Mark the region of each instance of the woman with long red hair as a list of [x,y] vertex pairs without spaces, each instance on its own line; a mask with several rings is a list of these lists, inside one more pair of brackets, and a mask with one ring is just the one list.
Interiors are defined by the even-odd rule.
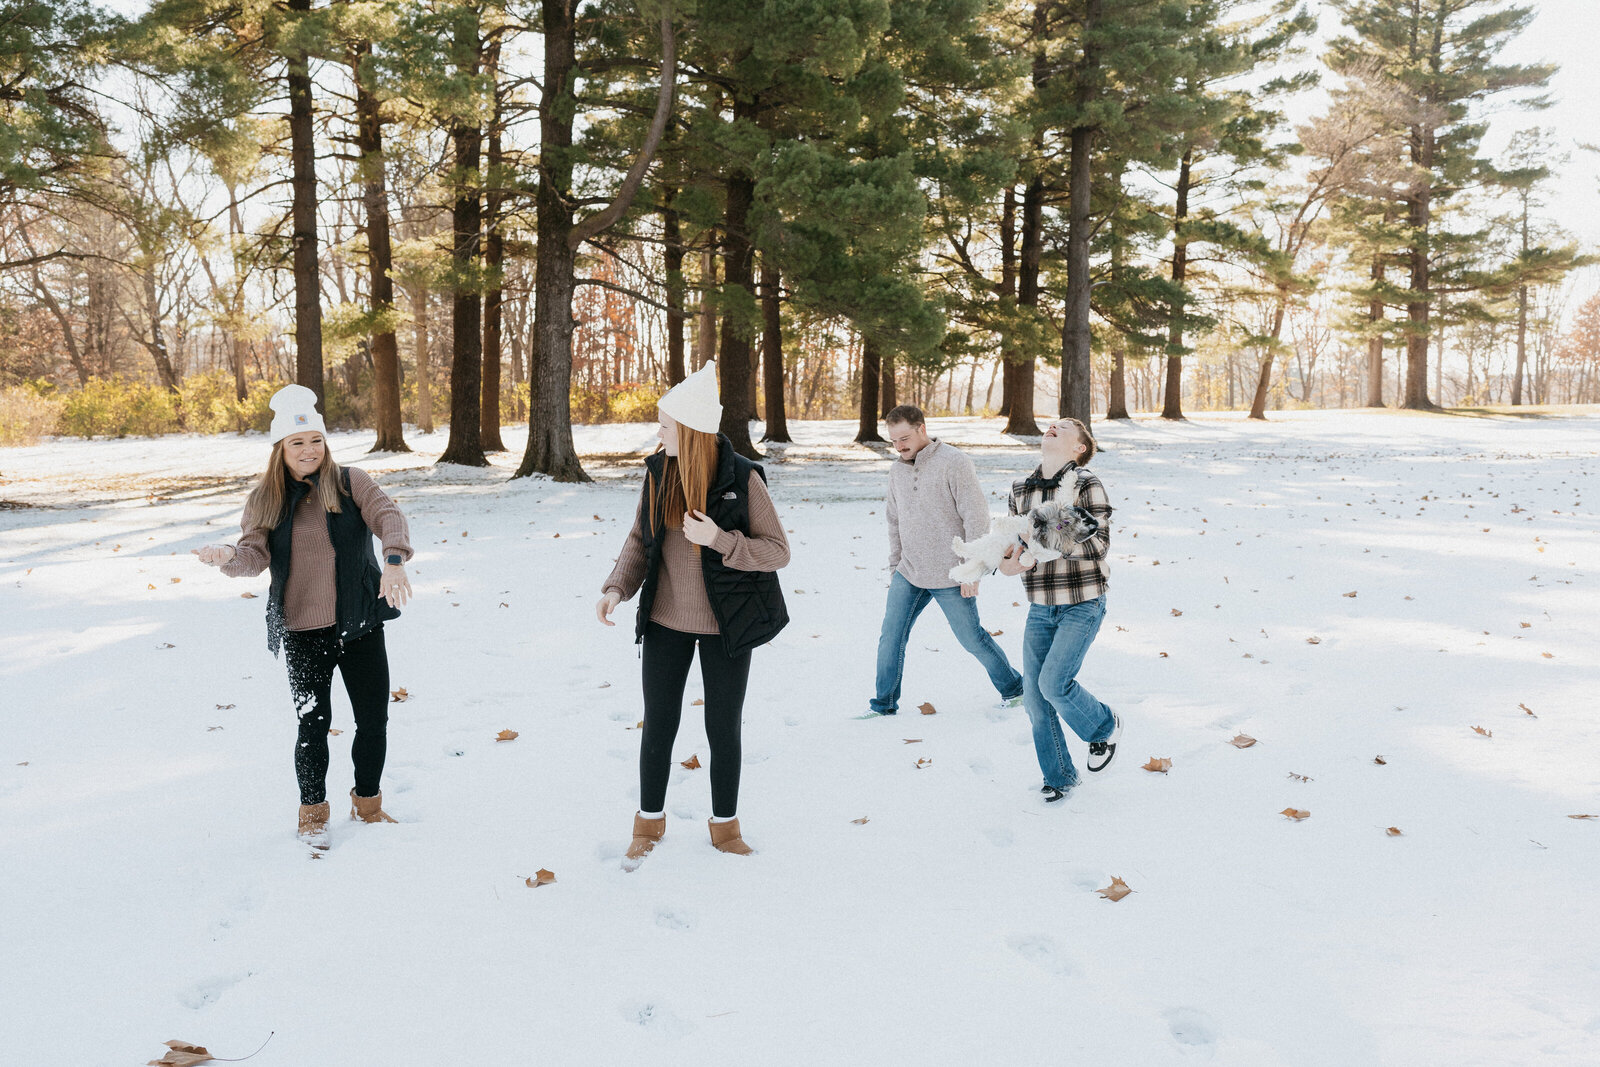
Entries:
[[[231,577],[249,577],[270,569],[271,581],[266,609],[269,650],[275,655],[282,648],[299,725],[293,761],[300,793],[298,836],[315,850],[327,849],[330,808],[326,795],[331,682],[335,668],[341,673],[355,719],[351,818],[370,823],[396,821],[383,811],[380,780],[385,760],[389,671],[382,624],[396,617],[412,590],[403,564],[412,556],[406,519],[392,501],[363,470],[341,467],[331,456],[313,391],[293,384],[273,395],[272,450],[265,472],[246,500],[238,543],[207,545],[193,551],[202,562]],[[382,542],[385,563],[380,571],[373,549],[374,535]]]
[[789,620],[774,572],[788,564],[789,548],[759,465],[739,455],[718,429],[722,415],[713,363],[708,363],[664,395],[658,403],[661,447],[646,460],[646,476],[632,530],[613,570],[604,582],[596,616],[608,627],[617,604],[640,591],[635,638],[641,645],[644,716],[639,764],[640,802],[623,866],[633,870],[665,835],[665,796],[688,671],[697,650],[705,693],[704,706],[712,796],[711,843],[720,851],[742,855],[753,851],[743,840],[737,813],[742,751],[742,713],[752,649],[772,639]]

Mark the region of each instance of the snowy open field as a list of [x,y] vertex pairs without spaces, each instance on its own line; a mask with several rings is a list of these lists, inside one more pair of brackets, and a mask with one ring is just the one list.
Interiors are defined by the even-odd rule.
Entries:
[[[984,674],[931,609],[913,633],[901,716],[863,723],[886,577],[882,505],[888,458],[849,443],[853,425],[805,422],[767,470],[794,549],[782,579],[794,623],[753,661],[740,818],[755,857],[723,856],[708,845],[705,770],[674,770],[666,839],[635,874],[618,870],[635,802],[639,667],[628,626],[599,627],[592,608],[636,503],[638,462],[593,463],[594,485],[506,480],[523,440],[489,472],[431,467],[444,435],[408,437],[418,456],[365,456],[370,434],[332,434],[336,458],[371,470],[411,517],[418,599],[387,631],[395,687],[385,792],[394,827],[335,822],[332,852],[314,863],[294,840],[293,719],[282,667],[264,648],[264,578],[233,582],[197,564],[189,549],[234,534],[244,491],[268,451],[262,436],[54,443],[0,451],[0,499],[37,504],[0,513],[0,1061],[71,1067],[142,1064],[180,1037],[233,1057],[266,1067],[406,1067],[427,1064],[865,1064],[1590,1065],[1600,1061],[1600,825],[1600,811],[1599,522],[1591,499],[1600,462],[1600,416],[1477,418],[1334,412],[1096,426],[1105,452],[1094,463],[1116,506],[1110,614],[1081,676],[1127,723],[1117,762],[1047,809],[1022,708],[997,711]],[[1037,451],[982,420],[935,420],[933,433],[968,449],[997,504]],[[983,619],[1019,667],[1025,606],[1018,581],[994,577],[981,591]],[[648,447],[653,427],[580,428],[580,452],[611,455]],[[349,789],[349,709],[336,685],[331,798]],[[707,757],[702,726],[687,713],[678,758]],[[1116,903],[1095,893],[1116,876],[1135,891]],[[543,867],[558,880],[534,890],[523,879]]]

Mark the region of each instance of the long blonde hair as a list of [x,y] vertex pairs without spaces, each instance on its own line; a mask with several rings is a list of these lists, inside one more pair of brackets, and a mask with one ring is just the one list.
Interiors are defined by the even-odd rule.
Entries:
[[678,424],[678,456],[667,456],[660,490],[647,474],[648,505],[658,527],[681,528],[684,512],[705,510],[710,483],[716,472],[718,452],[718,439],[716,434],[700,431]]
[[[246,500],[242,524],[247,532],[262,529],[271,530],[285,517],[283,513],[286,505],[288,472],[284,455],[284,441],[274,443],[267,467]],[[314,489],[324,510],[331,513],[341,513],[343,488],[342,469],[333,458],[324,437],[324,456],[317,472],[317,483]]]

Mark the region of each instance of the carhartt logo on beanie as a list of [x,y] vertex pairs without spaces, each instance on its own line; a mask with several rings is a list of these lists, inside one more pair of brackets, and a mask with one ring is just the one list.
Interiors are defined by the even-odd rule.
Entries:
[[310,432],[326,433],[323,418],[315,409],[316,397],[314,391],[298,384],[286,386],[273,395],[268,404],[274,413],[269,437],[274,444],[295,433]]
[[702,368],[690,375],[663,395],[658,402],[658,409],[682,425],[701,432],[714,434],[719,431],[722,414],[722,406],[719,399],[715,361],[708,361]]

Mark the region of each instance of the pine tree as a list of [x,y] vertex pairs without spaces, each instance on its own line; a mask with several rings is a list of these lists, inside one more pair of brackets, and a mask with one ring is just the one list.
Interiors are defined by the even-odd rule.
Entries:
[[[1497,54],[1533,19],[1532,7],[1507,5],[1503,0],[1332,0],[1351,32],[1331,43],[1329,63],[1337,71],[1366,71],[1403,102],[1394,114],[1405,137],[1409,175],[1394,204],[1403,211],[1404,249],[1407,261],[1405,382],[1402,405],[1414,409],[1432,409],[1427,377],[1431,309],[1436,299],[1434,265],[1446,240],[1436,221],[1439,208],[1460,190],[1485,176],[1485,161],[1477,155],[1486,126],[1474,111],[1495,95],[1544,88],[1554,67],[1496,63]],[[1534,97],[1523,102],[1537,107],[1542,101]]]

